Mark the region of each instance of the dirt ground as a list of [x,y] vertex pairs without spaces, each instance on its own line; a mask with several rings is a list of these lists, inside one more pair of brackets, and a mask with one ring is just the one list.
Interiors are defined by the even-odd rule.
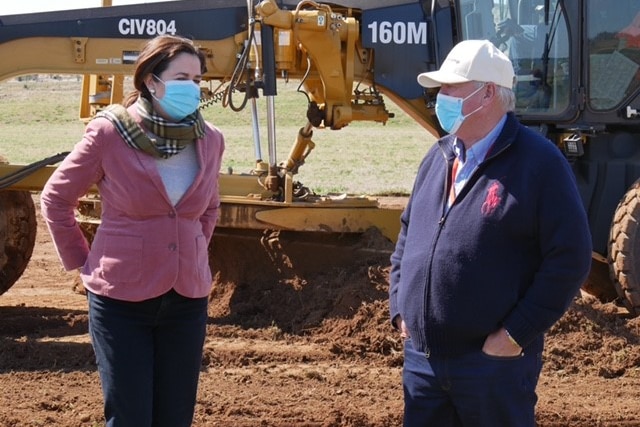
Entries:
[[[399,426],[402,418],[401,342],[387,320],[388,256],[389,245],[373,235],[359,246],[357,261],[327,249],[320,252],[305,251],[303,246],[285,246],[274,235],[263,238],[263,254],[250,269],[238,267],[256,243],[248,236],[244,247],[225,252],[218,261],[220,271],[210,306],[210,317],[194,426]],[[33,258],[20,280],[0,300],[0,427],[26,426],[87,427],[102,426],[99,380],[87,332],[87,311],[84,297],[72,290],[73,275],[62,271],[46,231],[40,222]],[[640,318],[632,318],[614,303],[602,304],[583,294],[548,334],[544,368],[538,389],[537,418],[540,426],[640,426]],[[310,269],[331,254],[340,259],[320,274]],[[225,244],[223,235],[215,244]]]

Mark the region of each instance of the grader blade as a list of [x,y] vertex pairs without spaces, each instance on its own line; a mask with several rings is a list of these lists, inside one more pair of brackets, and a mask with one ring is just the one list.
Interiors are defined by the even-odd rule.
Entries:
[[394,245],[376,229],[372,228],[364,233],[334,233],[300,232],[293,231],[221,229],[217,230],[210,246],[210,265],[214,274],[214,283],[232,282],[238,284],[249,284],[256,281],[292,282],[300,286],[306,277],[335,269],[345,268],[358,263],[367,263],[390,258]]
[[[217,292],[216,285],[262,282],[287,283],[301,286],[306,277],[360,263],[388,262],[399,227],[399,217],[403,204],[395,201],[382,205],[376,200],[356,198],[351,200],[344,198],[335,202],[327,200],[286,207],[282,203],[261,201],[224,196],[220,216],[209,249],[209,262],[213,275],[214,288],[213,293]],[[78,209],[78,220],[87,239],[91,242],[99,225],[100,203],[98,196],[84,198]]]

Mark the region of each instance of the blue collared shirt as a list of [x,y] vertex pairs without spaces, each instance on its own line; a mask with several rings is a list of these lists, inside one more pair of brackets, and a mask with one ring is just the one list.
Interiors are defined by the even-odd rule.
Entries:
[[506,114],[485,137],[476,142],[476,143],[466,151],[461,140],[456,138],[453,149],[458,159],[458,168],[454,186],[456,196],[460,192],[467,182],[470,177],[480,164],[484,161],[489,150],[501,131],[506,120]]

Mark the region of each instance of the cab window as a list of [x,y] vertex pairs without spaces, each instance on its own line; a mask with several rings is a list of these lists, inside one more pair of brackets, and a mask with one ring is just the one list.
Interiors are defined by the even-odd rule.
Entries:
[[609,0],[590,0],[586,1],[588,48],[589,61],[588,68],[588,101],[591,108],[595,110],[608,110],[616,108],[640,88],[640,77],[638,72],[640,67],[640,2],[636,0],[616,0],[615,5]]
[[460,17],[463,39],[489,39],[511,59],[516,76],[514,91],[516,95],[516,112],[533,114],[559,114],[569,107],[569,47],[566,21],[561,3],[557,0],[549,1],[548,19],[545,23],[545,0],[461,0]]

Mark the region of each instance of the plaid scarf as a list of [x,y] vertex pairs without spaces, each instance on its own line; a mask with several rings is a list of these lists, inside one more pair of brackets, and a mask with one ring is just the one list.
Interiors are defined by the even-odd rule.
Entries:
[[[142,120],[142,126],[137,123],[129,114],[124,106],[117,104],[111,104],[94,117],[103,117],[111,121],[120,135],[130,147],[143,151],[155,157],[166,159],[178,153],[195,140],[203,137],[205,133],[205,122],[198,109],[178,123],[168,122],[153,112],[152,104],[144,98],[139,97],[136,103],[137,111]],[[146,134],[145,130],[149,132],[150,136]]]

